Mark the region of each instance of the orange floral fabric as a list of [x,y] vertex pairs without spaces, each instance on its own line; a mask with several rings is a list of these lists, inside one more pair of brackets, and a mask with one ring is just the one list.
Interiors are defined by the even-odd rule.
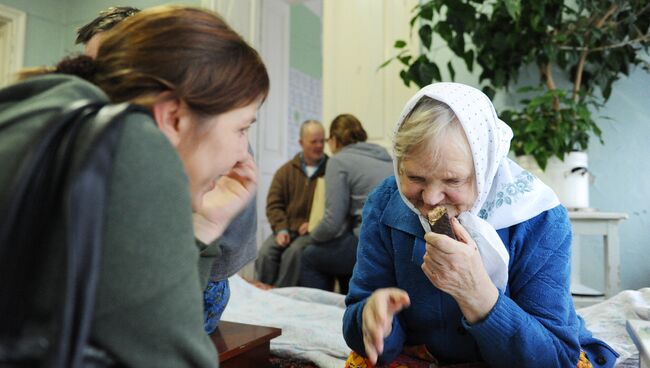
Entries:
[[[471,368],[488,367],[482,362],[448,365],[439,365],[436,359],[429,352],[423,344],[419,346],[405,347],[403,354],[400,354],[396,360],[391,363],[375,366],[365,358],[352,350],[345,364],[345,368],[440,368],[444,367],[451,368]],[[593,368],[585,353],[581,352],[576,368]]]

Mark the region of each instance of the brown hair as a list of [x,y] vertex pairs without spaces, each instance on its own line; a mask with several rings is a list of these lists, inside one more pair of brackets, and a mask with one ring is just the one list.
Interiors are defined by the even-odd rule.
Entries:
[[171,91],[169,98],[176,98],[186,104],[192,112],[200,116],[210,116],[228,112],[235,108],[246,106],[260,97],[265,98],[269,89],[269,78],[265,67],[257,52],[252,48],[215,13],[202,9],[180,6],[160,6],[145,10],[128,18],[106,33],[95,60],[96,70],[93,80],[115,102],[130,101],[149,107],[153,105],[161,92]]
[[334,118],[330,126],[330,137],[334,137],[337,143],[342,147],[359,142],[365,142],[367,139],[367,134],[360,122],[356,117],[350,114],[341,114]]

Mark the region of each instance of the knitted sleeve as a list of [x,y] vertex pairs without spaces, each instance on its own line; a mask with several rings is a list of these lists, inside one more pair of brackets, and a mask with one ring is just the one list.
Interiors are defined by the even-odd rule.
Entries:
[[[371,193],[364,207],[362,224],[357,253],[357,259],[346,299],[346,308],[343,321],[343,333],[347,344],[356,352],[365,356],[362,329],[362,313],[368,297],[376,290],[380,288],[393,287],[397,285],[395,274],[392,246],[389,229],[380,223],[381,215],[392,193],[388,184],[394,178],[389,178]],[[389,362],[395,359],[402,349],[406,338],[405,332],[400,321],[399,313],[393,320],[391,334],[384,339],[384,351],[379,357],[378,363]]]
[[481,354],[490,366],[545,367],[576,367],[580,354],[579,335],[581,326],[573,305],[569,288],[570,267],[571,227],[566,211],[563,207],[558,206],[510,229],[510,245],[511,262],[509,274],[508,294],[501,293],[495,306],[486,319],[470,327],[464,320],[465,326],[477,341]]

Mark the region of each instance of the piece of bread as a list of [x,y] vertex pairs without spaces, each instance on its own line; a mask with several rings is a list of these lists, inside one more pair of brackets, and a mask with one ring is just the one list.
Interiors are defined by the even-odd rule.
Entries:
[[427,213],[427,219],[431,227],[431,231],[439,234],[443,234],[448,236],[455,240],[457,240],[452,228],[449,216],[445,207],[443,206],[438,206],[433,209]]

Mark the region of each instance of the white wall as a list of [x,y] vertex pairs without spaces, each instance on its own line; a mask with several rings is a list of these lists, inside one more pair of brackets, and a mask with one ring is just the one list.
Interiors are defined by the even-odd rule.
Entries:
[[323,29],[323,121],[327,127],[332,119],[340,113],[349,113],[355,115],[363,124],[369,135],[369,140],[389,147],[394,126],[406,101],[417,91],[417,87],[407,88],[399,77],[399,66],[392,62],[388,67],[378,70],[381,64],[396,54],[393,44],[398,39],[408,39],[409,35],[408,25],[413,7],[417,4],[417,0],[329,0],[324,2]]
[[0,52],[3,56],[0,60],[0,87],[7,85],[15,79],[15,75],[23,66],[25,33],[26,23],[26,12],[0,4]]

